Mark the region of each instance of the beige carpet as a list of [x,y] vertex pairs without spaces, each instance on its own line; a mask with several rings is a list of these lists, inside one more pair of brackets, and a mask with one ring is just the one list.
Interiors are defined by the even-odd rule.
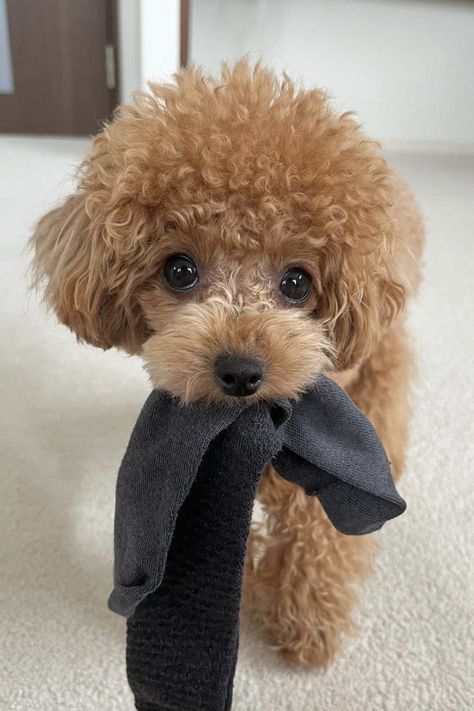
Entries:
[[[125,711],[134,707],[124,678],[124,621],[107,610],[106,602],[111,583],[113,504],[116,472],[132,425],[149,388],[139,363],[120,354],[77,346],[72,335],[43,313],[33,296],[27,301],[23,276],[27,260],[21,255],[31,223],[69,187],[66,177],[87,148],[85,140],[0,139],[1,330],[0,633],[0,709],[7,711]],[[425,286],[410,318],[421,362],[408,471],[401,487],[409,508],[402,518],[387,525],[378,537],[384,549],[359,609],[360,636],[347,642],[343,654],[326,674],[289,669],[265,643],[259,631],[244,623],[235,692],[234,711],[457,711],[474,708],[473,589],[472,547],[474,386],[472,377],[473,335],[474,159],[404,155],[391,157],[417,193],[427,219],[429,232]]]

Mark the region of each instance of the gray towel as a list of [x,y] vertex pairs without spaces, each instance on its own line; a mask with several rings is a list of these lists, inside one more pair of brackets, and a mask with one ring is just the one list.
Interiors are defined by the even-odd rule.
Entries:
[[256,488],[263,468],[270,459],[281,476],[303,487],[307,494],[317,496],[334,525],[345,534],[360,535],[379,529],[385,521],[402,513],[406,506],[395,490],[385,452],[371,424],[334,382],[320,375],[315,386],[296,402],[283,401],[249,406],[182,406],[166,393],[153,391],[139,416],[119,472],[116,497],[114,589],[109,599],[110,609],[128,617],[127,646],[127,674],[140,711],[226,711],[231,708],[233,678],[237,655],[240,597],[245,554]]

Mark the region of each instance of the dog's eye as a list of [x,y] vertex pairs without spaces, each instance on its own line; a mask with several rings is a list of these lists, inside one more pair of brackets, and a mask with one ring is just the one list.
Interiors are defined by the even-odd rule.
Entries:
[[285,298],[291,303],[301,303],[309,297],[311,291],[312,281],[311,277],[303,268],[295,267],[288,270],[283,276],[280,283],[280,291]]
[[199,276],[197,268],[195,264],[191,258],[185,255],[177,254],[167,258],[163,268],[163,273],[164,279],[169,287],[174,290],[181,291],[192,289],[199,282]]

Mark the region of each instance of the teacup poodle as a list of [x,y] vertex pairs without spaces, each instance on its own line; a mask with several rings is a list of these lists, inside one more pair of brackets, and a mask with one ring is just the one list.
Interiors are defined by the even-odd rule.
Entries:
[[[404,325],[404,307],[419,285],[423,224],[412,196],[384,161],[377,144],[367,139],[350,114],[336,115],[324,91],[299,89],[285,76],[281,81],[271,72],[243,61],[232,67],[224,65],[220,78],[210,78],[197,69],[179,71],[172,85],[151,85],[148,93],[137,93],[133,106],[124,106],[98,134],[82,167],[77,191],[40,220],[33,237],[35,281],[59,319],[83,341],[105,349],[115,346],[143,357],[154,387],[166,389],[186,403],[196,400],[236,402],[298,396],[323,370],[341,384],[373,423],[385,445],[396,479],[403,470],[409,415],[409,387],[413,361]],[[249,543],[245,595],[266,627],[273,644],[290,659],[306,665],[326,667],[340,646],[342,635],[353,630],[351,616],[358,584],[369,571],[374,544],[370,537],[348,537],[335,531],[317,501],[279,477],[269,465],[258,490],[264,520],[255,526]]]

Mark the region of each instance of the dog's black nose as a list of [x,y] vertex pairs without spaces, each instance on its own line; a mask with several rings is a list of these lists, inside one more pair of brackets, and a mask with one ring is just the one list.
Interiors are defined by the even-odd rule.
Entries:
[[254,358],[238,355],[229,354],[218,357],[215,362],[215,376],[218,384],[222,391],[227,395],[239,397],[251,395],[259,389],[263,379],[263,366],[261,362]]

